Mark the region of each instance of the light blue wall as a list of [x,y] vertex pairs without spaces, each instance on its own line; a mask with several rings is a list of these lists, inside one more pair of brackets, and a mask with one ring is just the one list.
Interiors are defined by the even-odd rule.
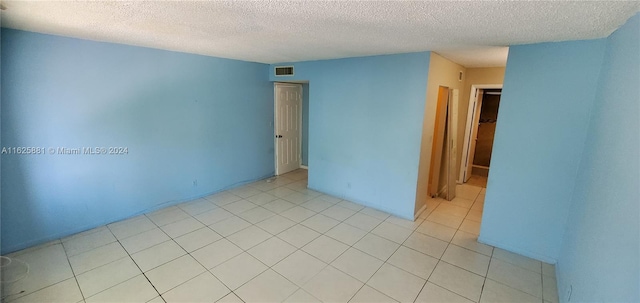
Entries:
[[205,195],[239,184],[273,175],[273,87],[267,76],[268,65],[129,46],[88,41],[7,29],[2,29],[1,145],[5,147],[18,146],[59,147],[128,146],[129,154],[120,156],[62,155],[2,156],[1,197],[2,254],[191,198]]
[[308,140],[309,132],[309,87],[308,83],[302,84],[303,88],[302,114],[302,155],[301,159],[302,165],[308,165],[308,146],[309,138]]
[[275,77],[272,70],[270,76],[272,81],[309,81],[309,152],[308,156],[310,188],[377,208],[402,217],[413,219],[422,127],[430,52],[294,63],[295,77]]
[[500,116],[496,131],[481,230],[480,241],[542,260],[555,263],[559,253],[580,160],[583,150],[590,113],[594,99],[606,40],[594,40],[514,46],[510,47],[500,108]]
[[567,289],[572,284],[571,302],[640,302],[640,129],[640,15],[636,15],[625,25],[609,37],[596,99],[592,113],[575,189],[564,241],[557,267],[560,297],[564,302]]

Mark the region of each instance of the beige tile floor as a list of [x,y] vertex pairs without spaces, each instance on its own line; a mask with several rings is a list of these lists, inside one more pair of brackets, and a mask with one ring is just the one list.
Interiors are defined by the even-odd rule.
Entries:
[[467,185],[459,186],[454,201],[430,200],[428,209],[415,221],[400,219],[383,212],[306,189],[306,170],[297,170],[269,182],[263,181],[98,228],[10,255],[30,264],[30,275],[18,282],[3,285],[4,302],[406,302],[558,302],[553,266],[477,242],[484,199],[484,189]]
[[467,182],[466,183],[466,184],[479,187],[486,188],[488,179],[487,176],[471,175],[471,176]]

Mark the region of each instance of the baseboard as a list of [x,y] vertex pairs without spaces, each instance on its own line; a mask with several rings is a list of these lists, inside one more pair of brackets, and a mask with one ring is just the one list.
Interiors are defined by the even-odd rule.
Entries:
[[304,169],[308,170],[308,166],[304,165],[300,165],[301,170],[302,169]]
[[138,216],[183,203],[196,200],[202,198],[251,183],[268,178],[273,176],[273,172],[259,177],[248,180],[241,181],[207,193],[190,196],[180,199],[165,201],[137,211],[124,215],[112,217],[108,219],[101,220],[94,223],[75,228],[72,228],[65,231],[26,241],[10,246],[3,245],[0,254],[4,255],[18,251],[45,244],[58,240],[83,232],[113,223],[123,221]]
[[408,216],[386,208],[359,200],[348,197],[342,194],[339,194],[328,191],[322,190],[309,186],[308,185],[308,189],[309,189],[325,194],[346,200],[363,206],[368,207],[387,213],[396,217],[408,220],[414,221],[413,216]]
[[548,256],[539,254],[524,250],[508,245],[504,245],[500,242],[489,239],[480,235],[477,241],[480,243],[488,245],[502,249],[527,257],[551,264],[556,264],[557,260]]
[[437,192],[437,196],[435,197],[443,197],[444,193],[448,192],[447,191],[448,185],[445,185],[441,190]]
[[414,221],[418,219],[421,214],[425,211],[427,207],[427,203],[425,203],[416,213],[414,216]]

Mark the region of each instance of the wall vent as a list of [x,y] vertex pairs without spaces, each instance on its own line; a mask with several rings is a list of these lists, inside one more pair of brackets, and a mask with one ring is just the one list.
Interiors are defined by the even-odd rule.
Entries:
[[278,76],[293,76],[294,74],[294,67],[292,66],[279,66],[275,67],[275,75]]

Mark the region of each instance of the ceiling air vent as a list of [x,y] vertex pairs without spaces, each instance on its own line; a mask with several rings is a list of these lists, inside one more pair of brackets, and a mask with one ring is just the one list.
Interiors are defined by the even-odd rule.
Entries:
[[275,75],[278,76],[293,76],[294,74],[294,67],[292,66],[277,66],[279,67],[275,67]]

